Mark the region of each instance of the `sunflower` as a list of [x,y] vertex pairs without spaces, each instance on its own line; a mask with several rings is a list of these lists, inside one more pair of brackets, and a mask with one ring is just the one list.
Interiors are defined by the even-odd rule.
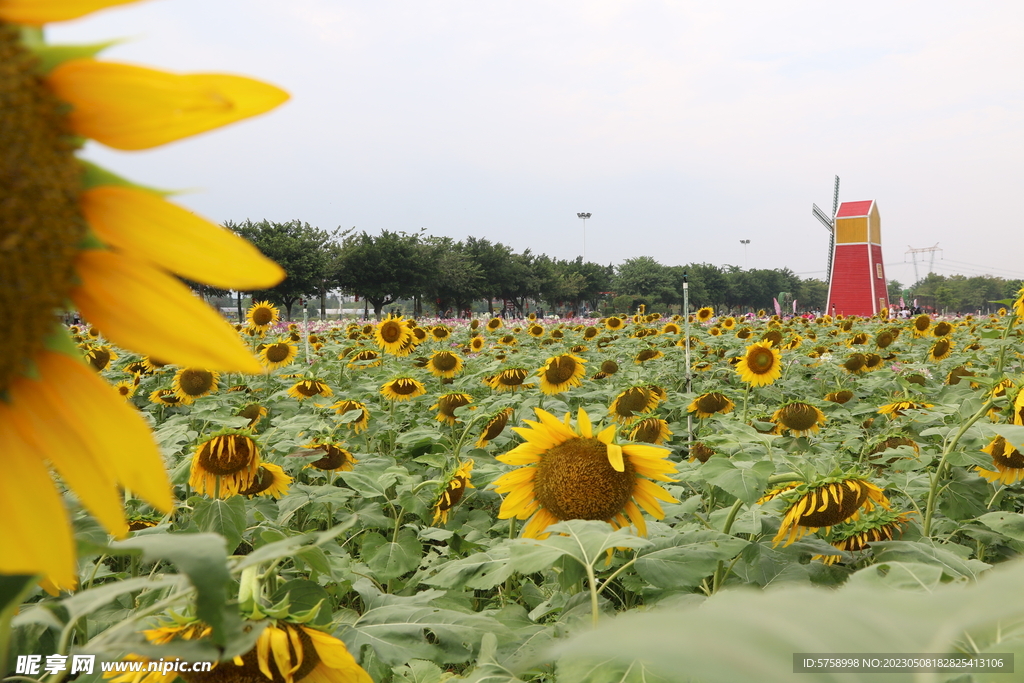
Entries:
[[381,386],[380,393],[390,400],[399,401],[406,401],[422,395],[426,393],[426,389],[424,385],[417,380],[409,377],[401,377],[392,380]]
[[505,464],[523,466],[499,477],[494,483],[497,493],[506,494],[498,514],[499,518],[530,519],[521,533],[525,538],[544,538],[546,527],[558,521],[574,519],[605,520],[618,529],[633,524],[642,536],[648,531],[640,507],[658,520],[665,516],[659,501],[678,502],[652,480],[667,482],[674,481],[667,475],[675,471],[673,463],[667,461],[670,450],[650,445],[629,443],[619,445],[614,442],[615,424],[595,434],[589,417],[583,409],[578,410],[576,430],[572,427],[568,413],[564,422],[543,410],[535,408],[539,421],[526,421],[529,427],[515,429],[526,441],[497,459]]
[[451,392],[439,396],[436,403],[429,408],[432,410],[438,410],[436,420],[453,426],[459,421],[455,414],[455,410],[461,407],[466,406],[473,402],[473,398],[467,394],[455,392]]
[[854,396],[853,392],[849,390],[842,390],[835,392],[831,392],[824,397],[824,400],[835,403],[844,404],[851,400]]
[[514,334],[507,334],[502,336],[498,338],[498,343],[505,346],[513,346],[517,345],[518,341]]
[[876,412],[886,415],[893,419],[904,415],[906,410],[921,410],[933,407],[932,404],[907,400],[903,400],[881,406]]
[[696,320],[701,323],[705,323],[710,321],[714,316],[714,311],[712,307],[702,307],[697,311],[696,316]]
[[928,356],[928,360],[936,362],[946,359],[950,356],[954,345],[948,338],[941,338],[937,340],[929,351]]
[[666,335],[670,334],[677,335],[681,333],[681,328],[677,324],[673,322],[669,322],[664,325],[661,330],[661,333]]
[[[956,385],[960,383],[963,378],[975,377],[975,373],[971,372],[966,366],[959,366],[952,369],[947,375],[946,384],[951,385]],[[977,388],[978,384],[971,382],[971,388]]]
[[[902,529],[909,521],[911,513],[880,509],[876,509],[854,522],[845,524],[834,530],[830,544],[838,550],[846,552],[855,552],[867,549],[870,543],[891,540],[902,533]],[[834,564],[841,559],[841,555],[815,555],[811,559],[820,559],[826,565]]]
[[528,369],[517,367],[504,369],[492,377],[485,380],[486,385],[498,392],[510,391],[514,391],[521,387],[523,383],[529,375]]
[[712,326],[708,331],[708,335],[716,337],[721,336],[722,330],[717,326]]
[[544,327],[538,324],[533,324],[529,326],[527,331],[530,336],[536,338],[540,338],[544,336],[545,332]]
[[469,351],[473,353],[478,353],[483,350],[486,343],[483,337],[478,336],[471,339],[469,345]]
[[108,367],[111,362],[117,360],[118,356],[114,350],[109,346],[105,345],[97,345],[89,347],[85,355],[86,360],[96,371],[102,371]]
[[502,433],[513,413],[513,407],[507,407],[491,415],[481,431],[480,435],[475,443],[475,448],[484,448],[491,441]]
[[360,370],[381,366],[383,362],[379,353],[370,349],[365,349],[350,355],[346,366],[351,369]]
[[287,494],[292,479],[280,466],[269,463],[263,463],[258,466],[257,471],[253,478],[251,485],[238,491],[239,495],[243,495],[251,498],[255,496],[269,496],[278,499]]
[[926,337],[931,326],[931,318],[926,314],[922,314],[913,319],[912,326],[914,337]]
[[615,421],[621,424],[628,425],[639,419],[639,415],[649,412],[656,408],[660,400],[655,392],[644,386],[633,386],[619,394],[614,400],[609,408],[609,413]]
[[695,442],[689,447],[690,462],[696,460],[702,463],[707,462],[715,453],[715,451],[702,442]]
[[178,370],[172,381],[172,390],[182,404],[191,404],[198,398],[217,392],[219,380],[219,373],[204,369],[188,367]]
[[340,442],[328,439],[315,439],[314,441],[303,445],[303,448],[324,453],[322,457],[307,464],[306,466],[325,471],[352,471],[358,461],[348,449]]
[[183,404],[181,400],[171,389],[160,389],[150,393],[148,400],[152,403],[159,405],[170,406],[178,406]]
[[207,439],[197,446],[192,460],[189,480],[189,484],[197,493],[210,495],[216,498],[225,498],[238,494],[241,490],[251,488],[260,464],[259,449],[250,432],[243,430],[226,430]]
[[278,309],[268,301],[261,301],[252,303],[246,313],[246,319],[251,327],[262,332],[267,330],[280,320],[280,313]]
[[287,391],[288,395],[300,401],[306,400],[315,396],[329,397],[333,395],[333,392],[327,384],[318,379],[305,379],[297,382]]
[[642,364],[647,361],[664,357],[664,355],[660,350],[654,349],[644,349],[637,354],[634,358],[635,364]]
[[707,418],[717,413],[726,414],[730,413],[734,409],[735,405],[732,401],[722,394],[717,392],[709,392],[699,396],[692,401],[687,408],[687,412],[696,412],[698,418]]
[[884,359],[879,354],[869,353],[865,355],[864,371],[871,372],[881,369],[884,364]]
[[849,355],[845,361],[840,365],[848,374],[862,374],[865,370],[867,360],[866,355],[858,352]]
[[770,342],[758,342],[746,347],[745,355],[741,357],[735,368],[743,381],[755,387],[768,385],[780,378],[782,373],[780,352],[773,348]]
[[861,510],[868,511],[873,510],[876,503],[887,510],[891,508],[882,490],[862,477],[845,476],[830,478],[815,484],[801,484],[779,495],[791,501],[778,532],[773,539],[773,547],[782,543],[785,547],[820,528],[828,529],[844,521],[857,519]]
[[250,421],[245,428],[255,428],[269,413],[269,409],[258,403],[248,403],[239,410],[235,415],[239,417],[244,417]]
[[998,435],[990,444],[981,450],[991,456],[993,464],[994,471],[987,470],[979,466],[976,470],[980,476],[992,483],[998,482],[1004,485],[1009,485],[1024,479],[1024,457],[1014,445],[1007,443],[1004,437]]
[[580,386],[585,375],[584,360],[572,354],[563,354],[548,359],[544,366],[537,371],[540,378],[540,390],[546,395],[555,395],[571,388]]
[[258,357],[261,363],[269,370],[275,370],[286,366],[292,363],[298,357],[298,347],[293,343],[282,341],[266,345],[258,352]]
[[776,410],[771,419],[782,428],[788,430],[795,436],[808,436],[819,431],[820,426],[825,424],[827,417],[816,407],[804,402],[791,402]]
[[488,321],[486,325],[486,329],[492,332],[502,328],[503,324],[502,320],[497,317],[493,317]]
[[425,366],[433,376],[444,378],[453,378],[462,371],[463,365],[462,359],[457,355],[449,351],[434,351]]
[[356,435],[367,428],[370,416],[370,412],[364,404],[358,401],[352,400],[340,400],[331,406],[338,415],[346,415],[350,412],[355,411],[359,411],[359,416],[345,423]]
[[619,365],[613,360],[608,359],[602,362],[599,370],[607,376],[613,375],[619,371]]
[[622,329],[626,326],[626,322],[621,317],[611,316],[606,319],[604,323],[606,329],[610,331],[617,331]]
[[126,400],[127,400],[133,397],[137,390],[137,386],[136,382],[127,380],[122,380],[113,385],[118,394]]
[[933,336],[941,338],[948,336],[954,331],[953,325],[946,321],[939,321],[932,330]]
[[669,429],[668,424],[665,420],[653,417],[643,418],[634,425],[629,435],[630,440],[658,445],[665,443],[671,436],[674,433]]
[[400,356],[404,347],[411,342],[413,336],[409,322],[401,316],[388,315],[373,330],[374,338],[378,346],[387,353]]
[[916,442],[905,436],[894,435],[896,436],[890,436],[876,443],[868,453],[867,458],[876,469],[878,470],[894,463],[901,458],[898,456],[890,458],[884,462],[878,462],[881,458],[881,454],[889,450],[895,449],[903,446],[910,447],[914,452],[915,456],[919,456],[920,452],[920,447]]
[[[251,650],[230,660],[215,663],[212,672],[181,676],[193,683],[372,683],[372,679],[358,664],[341,641],[328,634],[302,624],[284,619],[273,619],[261,632]],[[176,641],[206,639],[212,634],[212,628],[199,621],[189,621],[180,617],[162,626],[142,632],[146,640],[155,645],[163,645]],[[104,677],[113,679],[112,683],[170,683],[180,675],[172,671],[165,674],[148,671],[148,666],[143,665],[138,672],[105,673]],[[149,663],[147,658],[131,654],[124,659]]]
[[450,511],[461,501],[467,488],[475,488],[471,481],[471,472],[475,462],[470,459],[461,463],[457,469],[449,478],[434,507],[433,525],[442,524],[447,524]]

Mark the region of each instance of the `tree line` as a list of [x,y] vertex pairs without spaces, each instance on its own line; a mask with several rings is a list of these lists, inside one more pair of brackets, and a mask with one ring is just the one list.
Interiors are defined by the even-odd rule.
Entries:
[[[423,230],[412,232],[383,231],[376,235],[354,229],[326,231],[297,220],[284,223],[248,220],[241,222],[228,221],[223,226],[246,238],[285,269],[289,276],[275,288],[251,293],[254,298],[266,299],[283,306],[290,320],[294,304],[301,299],[319,298],[323,315],[329,294],[339,291],[360,297],[376,316],[400,301],[412,301],[414,314],[458,314],[472,310],[476,302],[485,302],[490,315],[507,305],[523,316],[531,302],[553,312],[631,312],[642,302],[650,309],[666,309],[683,305],[683,285],[687,282],[690,307],[712,306],[720,310],[771,310],[775,298],[790,311],[795,299],[798,310],[825,310],[826,282],[812,278],[802,279],[788,269],[746,269],[701,263],[667,266],[648,256],[627,259],[618,265],[552,258],[529,249],[519,252],[504,244],[473,236],[460,240],[430,235]],[[228,294],[207,289],[204,294]]]

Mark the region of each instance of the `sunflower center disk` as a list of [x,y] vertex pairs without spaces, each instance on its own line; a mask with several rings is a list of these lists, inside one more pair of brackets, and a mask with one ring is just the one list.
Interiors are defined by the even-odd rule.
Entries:
[[249,439],[236,435],[228,435],[226,436],[216,437],[203,445],[199,455],[199,465],[205,471],[215,475],[224,476],[236,473],[248,467],[255,454]]
[[[178,674],[188,683],[287,683],[279,669],[279,658],[283,658],[284,653],[271,648],[266,657],[266,664],[273,677],[269,681],[260,669],[257,647],[242,656],[242,666],[237,666],[230,662],[221,662],[209,672],[192,672],[185,674]],[[301,650],[301,663],[291,676],[291,680],[300,681],[311,673],[321,661],[311,638],[300,628],[283,625],[276,627],[297,635]],[[290,668],[299,659],[300,653],[296,651],[291,638],[287,638],[287,649],[290,660],[280,664],[285,664]]]
[[757,348],[750,353],[747,359],[747,364],[750,369],[757,374],[762,374],[772,369],[774,362],[774,355],[770,350],[762,348]]
[[805,431],[810,429],[816,425],[818,420],[818,411],[812,406],[802,403],[794,403],[782,409],[780,417],[781,422],[788,428],[795,431]]
[[200,396],[210,391],[213,385],[213,374],[207,370],[185,369],[182,373],[179,382],[182,391],[190,396]]
[[725,396],[719,393],[713,392],[700,397],[697,401],[697,406],[700,411],[704,413],[716,413],[724,409],[727,404],[727,400]]
[[628,458],[624,458],[625,472],[616,472],[608,462],[607,445],[597,439],[576,437],[548,450],[539,465],[535,481],[535,493],[538,500],[549,512],[559,519],[607,520],[620,513],[632,495],[635,479],[635,471]]
[[344,465],[347,460],[347,455],[345,451],[332,445],[322,445],[317,448],[325,453],[324,457],[310,463],[312,467],[324,470],[334,470]]
[[576,371],[577,364],[572,358],[555,358],[549,364],[544,374],[545,379],[552,384],[559,385],[572,379]]
[[455,355],[449,352],[441,352],[433,357],[432,364],[435,369],[446,372],[455,369],[457,365],[457,359]]
[[289,354],[289,348],[287,344],[277,343],[270,346],[266,349],[266,359],[275,363],[285,360]]
[[869,491],[862,485],[857,492],[849,482],[845,481],[826,485],[807,495],[815,495],[815,503],[800,517],[798,524],[803,526],[820,528],[832,526],[844,521],[853,515],[863,503],[867,497]]
[[55,326],[53,311],[62,305],[74,285],[73,260],[86,228],[77,202],[81,170],[68,140],[71,133],[61,112],[62,104],[48,91],[34,71],[36,59],[21,47],[17,32],[0,21],[0,157],[0,311],[4,311],[5,351],[0,356],[0,391],[4,390],[15,376],[27,370],[30,358],[42,348],[44,338]]
[[253,323],[260,326],[265,326],[270,324],[273,320],[273,313],[270,309],[261,307],[253,311],[252,318]]
[[1015,469],[1024,469],[1024,454],[1021,454],[1017,449],[1007,445],[1005,439],[1000,437],[994,446],[992,452],[993,460],[1001,464],[1005,467]]
[[261,466],[254,477],[251,485],[247,488],[238,492],[242,495],[253,496],[265,491],[271,487],[274,481],[274,473]]
[[383,340],[390,344],[396,343],[403,338],[403,328],[401,324],[393,322],[387,322],[382,325],[380,329],[380,335]]

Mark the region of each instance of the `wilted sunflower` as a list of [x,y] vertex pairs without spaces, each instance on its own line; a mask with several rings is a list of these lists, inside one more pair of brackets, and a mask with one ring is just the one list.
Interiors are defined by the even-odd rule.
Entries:
[[868,453],[867,459],[877,470],[881,470],[885,466],[893,464],[901,458],[897,455],[883,462],[879,462],[884,452],[904,446],[911,448],[917,457],[920,453],[920,448],[916,442],[906,436],[894,435],[887,437],[876,443]]
[[881,369],[884,365],[884,359],[879,354],[869,353],[865,355],[865,362],[864,369],[868,372],[872,372]]
[[509,419],[513,413],[513,407],[507,407],[491,415],[482,430],[479,437],[475,443],[475,447],[479,448],[483,448],[491,441],[501,434],[505,428]]
[[102,371],[108,367],[111,362],[115,361],[119,357],[116,353],[110,346],[104,345],[90,346],[85,355],[86,360],[96,371]]
[[827,529],[844,521],[858,519],[860,510],[869,511],[874,509],[876,503],[886,509],[890,509],[889,502],[879,488],[862,477],[843,476],[829,478],[814,484],[801,484],[780,494],[790,502],[779,530],[773,540],[773,547],[782,542],[784,547],[821,528]]
[[[349,450],[347,450],[341,442],[330,439],[316,439],[311,442],[303,445],[303,448],[323,453],[322,457],[309,463],[307,467],[328,471],[352,471],[358,461]],[[299,455],[314,454],[307,451],[297,453]]]
[[907,400],[903,400],[881,406],[877,411],[880,414],[884,414],[893,419],[904,415],[906,410],[920,410],[933,407],[931,403],[918,402]]
[[490,387],[499,392],[510,391],[514,391],[520,387],[529,375],[529,370],[519,367],[506,368],[484,382]]
[[498,338],[498,343],[505,346],[513,346],[517,345],[518,341],[514,334],[505,334]]
[[831,392],[824,397],[824,400],[835,403],[844,404],[851,400],[854,396],[853,392],[849,390],[842,390],[835,392]]
[[795,436],[808,436],[819,431],[820,427],[826,423],[826,416],[816,407],[804,402],[791,402],[776,410],[771,419],[782,428],[788,430]]
[[399,401],[406,401],[422,395],[426,393],[426,389],[424,385],[414,378],[406,377],[401,377],[392,380],[381,386],[380,393],[390,400]]
[[673,432],[669,429],[667,421],[659,418],[650,417],[642,419],[634,425],[629,435],[630,440],[658,445],[662,444],[669,439]]
[[[284,619],[273,619],[261,632],[251,650],[230,660],[214,663],[212,672],[178,673],[149,672],[144,664],[139,672],[113,673],[104,676],[113,679],[112,683],[170,683],[179,675],[188,683],[372,683],[372,679],[358,664],[341,641],[328,634],[297,622]],[[147,640],[154,645],[162,645],[181,640],[200,640],[210,637],[212,629],[201,622],[178,618],[164,626],[142,632]],[[147,658],[128,654],[127,660],[149,662]]]
[[258,357],[261,363],[269,370],[275,370],[286,366],[290,364],[297,358],[298,352],[298,347],[292,343],[282,341],[266,345],[258,352]]
[[453,426],[459,421],[454,412],[457,409],[468,405],[473,402],[473,398],[467,394],[455,392],[451,392],[439,396],[436,403],[429,408],[432,410],[438,410],[436,420]]
[[181,368],[177,371],[172,381],[172,390],[182,404],[191,404],[198,398],[217,392],[219,380],[219,373],[204,369],[203,368]]
[[865,354],[857,352],[856,353],[850,354],[841,366],[847,373],[854,374],[861,374],[865,372],[867,359]]
[[635,364],[642,364],[647,361],[664,357],[664,355],[660,350],[654,349],[644,349],[637,354],[634,358]]
[[[951,385],[957,385],[965,378],[975,377],[975,373],[968,370],[966,366],[959,366],[952,369],[947,375],[946,384]],[[979,386],[975,383],[971,381],[971,388],[976,388]]]
[[315,396],[330,397],[334,393],[326,383],[318,379],[305,379],[297,382],[287,391],[288,395],[300,401],[306,400]]
[[278,499],[287,494],[292,479],[280,466],[269,463],[261,463],[249,486],[238,491],[239,495],[250,497],[258,496],[269,496]]
[[190,473],[189,484],[196,493],[208,495],[217,498],[225,498],[238,494],[240,490],[249,488],[252,484],[260,463],[259,448],[249,432],[244,430],[226,430],[207,439],[198,445],[193,456]]
[[702,307],[697,311],[696,316],[696,320],[702,323],[710,321],[714,316],[714,311],[712,307]]
[[987,470],[979,466],[976,470],[980,476],[992,483],[998,482],[1007,486],[1024,479],[1024,454],[1020,453],[1016,447],[1006,442],[1005,437],[997,436],[989,445],[981,450],[992,457],[994,471]]
[[387,353],[395,355],[403,355],[404,348],[413,338],[410,322],[405,320],[402,316],[388,315],[374,329],[374,338],[377,345]]
[[443,378],[453,378],[462,370],[463,366],[462,359],[457,355],[448,351],[439,350],[434,352],[428,360],[425,367],[429,370],[432,375]]
[[699,396],[692,401],[687,408],[687,412],[696,412],[698,418],[707,418],[717,413],[728,414],[734,409],[735,405],[732,401],[722,394],[718,392],[709,392]]
[[782,376],[781,353],[773,348],[769,342],[757,342],[746,347],[746,353],[738,362],[735,367],[742,380],[754,387],[770,385]]
[[449,478],[434,507],[433,525],[442,524],[447,524],[450,512],[462,499],[467,488],[475,488],[471,480],[471,472],[475,463],[471,459],[462,462],[454,473]]
[[609,408],[610,415],[616,422],[626,425],[630,424],[637,420],[641,414],[649,412],[656,408],[660,400],[657,394],[648,387],[644,386],[634,386],[620,393],[614,400]]
[[246,313],[246,318],[250,326],[260,331],[265,331],[279,321],[280,317],[279,309],[267,301],[261,301],[252,303]]
[[[139,353],[155,353],[178,363],[257,373],[260,369],[230,325],[193,295],[172,273],[221,288],[240,289],[274,286],[284,273],[241,239],[152,193],[74,157],[86,137],[117,149],[146,149],[271,109],[287,97],[282,91],[247,79],[214,75],[178,75],[82,57],[96,49],[51,50],[40,38],[45,23],[81,17],[112,2],[6,2],[0,3],[0,188],[0,305],[4,315],[4,352],[0,358],[0,444],[6,473],[0,486],[0,517],[6,520],[0,574],[48,575],[52,585],[69,588],[75,584],[74,546],[64,505],[49,475],[51,467],[111,534],[126,533],[119,487],[126,487],[163,511],[171,510],[170,489],[160,456],[142,417],[84,364],[53,313],[69,302],[118,346]],[[45,51],[49,57],[44,64],[32,52]]]
[[947,358],[952,354],[953,344],[948,338],[939,338],[933,345],[928,354],[928,360],[935,362],[941,361]]
[[540,389],[544,394],[553,395],[563,392],[572,387],[579,387],[585,374],[584,360],[571,354],[563,354],[548,359],[544,366],[538,370],[537,374],[540,378]]
[[338,415],[346,415],[350,412],[354,411],[358,411],[359,415],[353,419],[345,423],[356,435],[367,428],[370,416],[370,412],[364,404],[358,401],[352,400],[340,400],[331,406]]
[[[902,527],[908,524],[911,513],[880,509],[875,509],[854,522],[845,524],[833,530],[831,544],[838,550],[846,552],[855,552],[868,549],[869,543],[892,540],[902,533]],[[841,559],[841,555],[815,555],[811,559],[819,559],[826,565],[834,564]]]
[[668,482],[675,481],[667,475],[675,471],[674,464],[666,460],[670,450],[653,446],[629,443],[621,445],[614,443],[615,425],[609,426],[595,435],[589,417],[583,409],[578,410],[576,430],[571,425],[570,416],[566,414],[564,422],[536,407],[539,422],[525,421],[530,427],[515,429],[526,441],[497,459],[505,464],[523,466],[499,477],[494,483],[497,493],[506,494],[498,515],[501,519],[516,518],[522,520],[532,517],[521,533],[525,538],[544,538],[546,527],[558,521],[574,519],[605,520],[618,529],[633,524],[641,535],[646,535],[646,523],[640,511],[641,507],[658,520],[665,516],[659,501],[678,502],[652,480]]
[[486,329],[493,332],[503,327],[503,321],[497,317],[492,317],[486,325]]

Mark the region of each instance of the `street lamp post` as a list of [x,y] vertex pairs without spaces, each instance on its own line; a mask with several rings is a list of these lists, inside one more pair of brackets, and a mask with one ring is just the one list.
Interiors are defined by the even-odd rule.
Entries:
[[577,217],[583,220],[583,261],[586,262],[586,231],[585,233],[586,220],[590,218],[592,214],[589,212],[578,212]]
[[744,265],[745,269],[748,265],[747,254],[747,247],[751,240],[747,239],[743,240],[740,240],[740,243],[744,245]]

